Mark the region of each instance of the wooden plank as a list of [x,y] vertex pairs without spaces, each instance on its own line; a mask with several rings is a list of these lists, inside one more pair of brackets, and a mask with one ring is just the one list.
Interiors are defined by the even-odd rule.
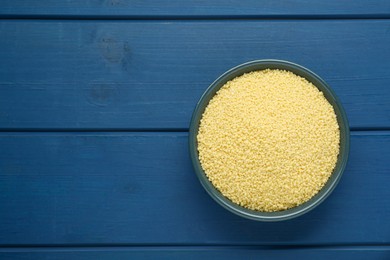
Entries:
[[339,21],[197,21],[193,22],[163,21],[148,22],[122,21],[101,22],[97,21],[65,21],[61,22],[29,21],[0,21],[0,129],[187,129],[191,115],[197,101],[203,92],[220,74],[234,66],[247,61],[268,58],[285,59],[304,65],[320,75],[332,86],[346,108],[351,127],[358,128],[379,127],[390,128],[390,78],[387,73],[390,69],[390,20],[361,21]]
[[190,245],[264,245],[377,244],[389,243],[390,225],[390,209],[385,200],[390,197],[390,178],[388,162],[390,155],[390,132],[354,132],[352,136],[350,160],[346,172],[333,194],[321,205],[313,211],[293,220],[277,223],[265,223],[244,219],[229,212],[214,202],[202,188],[194,173],[189,159],[186,133],[1,133],[0,141],[0,245],[19,245],[23,244],[38,245],[106,245],[115,244],[138,245],[167,245],[171,244]]
[[196,16],[239,16],[259,16],[263,17],[298,16],[331,16],[340,15],[349,17],[355,15],[371,16],[390,15],[390,6],[389,1],[383,0],[357,0],[353,1],[349,0],[340,1],[334,0],[325,1],[315,0],[263,1],[250,0],[245,1],[233,0],[228,1],[218,0],[211,1],[201,0],[184,1],[176,0],[167,0],[163,1],[155,0],[132,1],[116,0],[90,0],[82,1],[70,0],[66,1],[44,0],[32,5],[25,1],[21,0],[7,0],[1,2],[0,15],[6,15],[10,16],[14,15],[21,16],[25,15],[45,16],[68,15],[73,17],[86,16],[133,17],[145,17],[187,16],[191,17]]
[[352,259],[356,260],[377,259],[389,259],[390,255],[390,251],[388,247],[373,248],[367,247],[344,248],[344,247],[333,249],[302,249],[298,248],[284,249],[259,249],[248,247],[154,247],[126,248],[69,248],[56,248],[52,249],[48,248],[28,249],[13,248],[11,249],[0,249],[0,259],[7,259],[23,260],[32,259],[55,259],[59,260],[78,259],[99,259],[103,260],[128,259],[197,259],[203,258],[210,259],[293,259],[319,259],[332,259],[337,260]]

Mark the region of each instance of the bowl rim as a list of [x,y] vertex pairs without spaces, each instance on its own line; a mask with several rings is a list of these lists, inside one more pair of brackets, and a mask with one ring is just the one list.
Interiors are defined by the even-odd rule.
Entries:
[[[305,67],[289,61],[274,59],[263,59],[261,60],[255,60],[243,63],[230,69],[217,78],[204,92],[198,101],[192,115],[189,130],[189,136],[188,138],[190,155],[193,167],[197,176],[203,187],[212,198],[219,204],[231,212],[243,217],[254,220],[263,221],[278,221],[291,219],[302,215],[310,211],[322,203],[333,191],[339,182],[346,167],[349,155],[350,145],[350,133],[348,121],[345,111],[339,99],[329,85],[320,77],[315,73]],[[335,175],[332,181],[329,179],[323,188],[307,202],[287,210],[277,211],[275,216],[274,212],[264,212],[251,210],[243,207],[231,201],[219,192],[208,179],[200,164],[197,147],[197,135],[199,126],[199,122],[204,111],[212,97],[214,96],[216,91],[220,89],[226,82],[238,76],[251,71],[259,71],[267,68],[267,66],[277,70],[279,66],[284,70],[292,69],[301,72],[300,76],[305,78],[309,76],[313,77],[320,85],[312,83],[322,92],[326,92],[334,101],[333,108],[338,111],[341,118],[337,118],[340,129],[340,151],[335,169],[330,178]],[[268,65],[263,68],[244,71],[245,69],[262,64],[260,65]],[[344,138],[344,145],[343,154],[341,154],[342,150],[341,144],[342,138]],[[340,164],[337,172],[335,172],[338,164]],[[233,76],[231,75],[239,71],[237,75]],[[343,128],[343,136],[341,130]],[[213,91],[214,94],[210,96]],[[328,102],[331,103],[328,98]]]

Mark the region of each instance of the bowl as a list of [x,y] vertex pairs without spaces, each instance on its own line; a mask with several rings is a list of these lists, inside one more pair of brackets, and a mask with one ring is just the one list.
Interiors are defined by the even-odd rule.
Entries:
[[[213,199],[226,209],[242,217],[254,220],[263,221],[279,221],[286,220],[300,216],[312,210],[327,198],[337,185],[341,178],[346,166],[348,160],[350,141],[349,125],[345,111],[336,95],[326,82],[317,75],[308,69],[304,67],[291,62],[280,60],[270,60],[257,60],[248,62],[237,66],[224,73],[209,86],[199,100],[193,113],[190,125],[189,134],[189,150],[193,166],[196,174],[203,187]],[[231,201],[223,195],[214,186],[208,179],[200,164],[197,147],[197,136],[201,117],[205,109],[209,102],[219,89],[227,82],[245,73],[253,71],[263,70],[265,69],[278,69],[290,71],[306,79],[315,85],[319,90],[323,92],[324,96],[333,107],[336,115],[340,130],[340,149],[336,165],[332,174],[322,189],[308,201],[296,207],[281,211],[271,212],[264,212],[247,209]]]

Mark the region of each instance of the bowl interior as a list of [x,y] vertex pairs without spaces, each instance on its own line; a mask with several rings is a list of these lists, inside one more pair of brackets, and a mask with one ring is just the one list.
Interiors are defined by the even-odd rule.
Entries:
[[[199,101],[194,111],[191,121],[189,136],[189,146],[191,159],[196,173],[202,185],[213,199],[217,201],[222,206],[234,213],[247,218],[264,221],[276,221],[290,219],[306,213],[318,205],[328,196],[338,183],[345,168],[348,159],[349,149],[349,128],[347,118],[344,110],[339,100],[329,86],[319,76],[307,69],[299,65],[290,62],[278,60],[259,60],[242,64],[226,72],[210,85]],[[287,70],[305,78],[316,86],[324,95],[327,100],[334,108],[340,129],[340,151],[335,168],[330,178],[321,190],[312,198],[308,201],[296,207],[286,210],[275,212],[263,212],[251,210],[234,203],[222,195],[213,185],[208,179],[200,164],[197,148],[197,138],[200,120],[205,109],[211,99],[220,88],[228,81],[247,72],[260,70],[264,69],[278,69]]]

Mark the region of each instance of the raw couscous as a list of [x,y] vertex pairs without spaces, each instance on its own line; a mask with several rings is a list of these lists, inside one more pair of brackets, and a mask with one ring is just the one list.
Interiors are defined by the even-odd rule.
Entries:
[[288,71],[273,69],[268,69],[244,74],[226,83],[210,101],[202,116],[197,137],[199,158],[202,168],[213,185],[226,197],[235,203],[252,210],[268,212],[285,210],[299,205],[309,200],[323,187],[334,170],[339,152],[340,133],[336,115],[332,106],[315,86],[307,80]]

